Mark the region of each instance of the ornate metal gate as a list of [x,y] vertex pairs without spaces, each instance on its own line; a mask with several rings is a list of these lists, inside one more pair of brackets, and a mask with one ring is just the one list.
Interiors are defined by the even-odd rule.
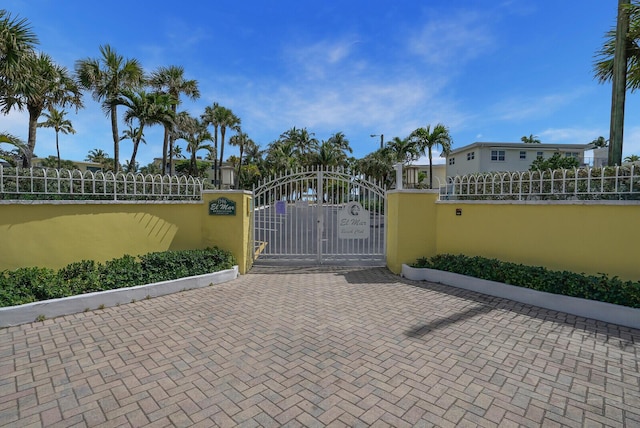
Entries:
[[293,264],[297,263],[385,265],[385,224],[386,190],[380,185],[361,176],[354,176],[342,170],[332,169],[313,169],[293,172],[266,180],[254,189],[254,208],[253,215],[256,264]]

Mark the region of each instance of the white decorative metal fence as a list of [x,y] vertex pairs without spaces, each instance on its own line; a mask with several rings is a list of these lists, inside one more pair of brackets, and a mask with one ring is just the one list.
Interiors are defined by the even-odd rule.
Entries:
[[317,264],[350,264],[383,265],[385,261],[385,220],[386,190],[380,185],[361,176],[354,176],[345,171],[336,169],[311,169],[294,171],[266,180],[254,189],[254,234],[257,262],[287,264],[299,262]]
[[503,172],[448,177],[446,185],[440,187],[440,200],[640,200],[640,169],[635,165],[595,168],[563,169],[556,170]]
[[95,172],[74,170],[41,168],[23,168],[5,167],[0,164],[0,199],[9,200],[191,200],[202,200],[203,183],[199,179],[185,176],[154,175],[150,174],[132,173]]

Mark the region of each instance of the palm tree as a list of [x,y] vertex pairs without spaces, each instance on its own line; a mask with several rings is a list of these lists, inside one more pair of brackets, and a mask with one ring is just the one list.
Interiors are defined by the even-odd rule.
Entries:
[[376,180],[386,186],[391,184],[393,176],[393,164],[396,158],[388,146],[377,150],[356,161],[356,167],[357,172],[371,178]]
[[214,128],[213,138],[214,146],[212,151],[214,156],[213,155],[214,165],[214,180],[213,178],[214,183],[218,183],[218,165],[217,161],[218,143],[218,129],[220,125],[218,114],[218,110],[221,108],[217,102],[214,102],[212,106],[205,107],[205,112],[201,115],[201,119],[207,126],[212,125]]
[[88,152],[87,158],[86,156],[85,160],[88,161],[97,163],[101,163],[110,156],[105,152],[101,149],[93,149]]
[[44,110],[57,105],[64,107],[70,105],[80,108],[82,104],[81,92],[77,83],[65,68],[54,63],[50,56],[41,53],[31,55],[25,60],[30,70],[21,77],[22,81],[19,88],[14,88],[15,90],[7,104],[8,109],[16,105],[20,110],[25,105],[29,115],[28,124],[28,140],[27,144],[29,152],[23,159],[23,167],[30,167],[36,144],[36,132],[38,119]]
[[627,156],[624,158],[625,162],[636,162],[640,161],[640,156],[633,154],[628,156]]
[[54,128],[56,136],[56,143],[57,157],[58,169],[61,169],[61,162],[59,144],[59,133],[61,132],[66,135],[70,133],[75,135],[76,131],[72,126],[71,120],[65,119],[66,111],[64,110],[58,110],[53,107],[49,107],[49,113],[45,112],[43,114],[47,120],[36,125],[39,127],[43,127]]
[[447,127],[440,123],[438,123],[431,132],[430,125],[425,128],[419,128],[412,132],[410,138],[414,140],[419,153],[423,155],[427,152],[429,161],[429,173],[430,189],[433,185],[432,162],[432,148],[434,147],[441,146],[443,154],[448,154],[453,143]]
[[255,143],[251,140],[247,134],[243,132],[239,129],[236,135],[232,136],[229,140],[229,144],[239,148],[239,158],[235,180],[235,187],[237,188],[239,183],[239,179],[241,174],[242,162],[244,151],[245,146],[252,144],[255,145]]
[[294,141],[290,140],[284,140],[280,139],[273,142],[268,146],[265,162],[269,173],[273,175],[287,171],[293,170],[300,165],[299,163],[300,157]]
[[199,174],[197,163],[197,152],[201,150],[206,150],[210,151],[213,149],[210,144],[205,144],[206,141],[212,141],[212,137],[210,133],[207,129],[207,125],[203,122],[195,118],[191,118],[191,119],[183,123],[183,130],[181,133],[181,138],[187,141],[187,152],[191,153],[190,160],[190,172],[192,176],[197,177]]
[[[144,137],[144,135],[138,127],[133,127],[130,123],[126,125],[129,127],[123,131],[121,136],[120,141],[126,140],[127,139],[132,141],[134,147],[137,152],[136,141],[146,144],[146,140]],[[130,161],[126,166],[127,172],[135,172],[135,162],[133,165]]]
[[537,138],[539,137],[532,135],[534,134],[530,134],[530,136],[525,136],[521,137],[521,141],[526,144],[539,144],[542,142]]
[[101,149],[93,149],[89,151],[87,156],[85,160],[92,162],[98,163],[103,171],[109,171],[113,170],[113,158],[109,157],[108,153],[107,153]]
[[319,146],[317,151],[311,154],[312,162],[316,165],[320,165],[324,167],[335,167],[340,165],[342,152],[335,149],[337,148],[327,141],[323,141]]
[[106,114],[110,115],[114,148],[114,172],[119,170],[119,144],[120,138],[118,130],[117,100],[123,89],[132,89],[137,87],[143,82],[143,69],[136,59],[126,59],[117,53],[107,44],[100,47],[101,58],[89,58],[77,61],[75,68],[80,82],[83,87],[92,91],[94,99],[101,102],[103,110]]
[[137,133],[132,135],[133,147],[132,155],[128,165],[130,172],[135,166],[135,160],[140,142],[143,142],[143,134],[145,126],[149,126],[155,124],[162,124],[166,127],[173,127],[175,115],[172,110],[172,105],[175,104],[175,99],[171,95],[160,93],[149,93],[141,89],[134,91],[128,89],[122,90],[122,96],[117,98],[115,103],[124,106],[128,108],[124,115],[124,122],[130,125],[134,119],[138,121]]
[[[152,87],[161,92],[167,93],[176,101],[172,108],[173,113],[176,114],[178,105],[180,104],[180,95],[183,94],[193,100],[200,98],[200,93],[198,87],[198,82],[195,80],[186,80],[184,77],[184,68],[179,66],[170,66],[168,67],[161,67],[152,73],[149,82]],[[173,153],[173,144],[175,140],[174,134],[171,133],[169,127],[165,126],[162,157],[163,173],[165,173],[168,165],[169,174],[172,170],[172,158],[171,154],[167,164],[167,155]]]
[[309,133],[306,128],[298,129],[295,126],[280,135],[280,140],[293,144],[296,150],[297,155],[299,158],[299,163],[304,166],[313,163],[312,157],[312,153],[317,152],[319,145],[318,140],[314,137],[314,133]]
[[[19,93],[24,94],[29,87],[23,85],[24,81],[22,78],[30,71],[26,60],[34,55],[34,46],[39,43],[35,34],[32,30],[26,19],[21,19],[14,17],[6,10],[0,8],[0,108],[3,113],[7,114],[13,106],[14,93]],[[18,108],[23,108],[19,103]]]
[[262,158],[263,153],[259,145],[254,142],[255,141],[250,140],[245,146],[245,164],[256,164],[260,163],[263,159]]
[[185,157],[182,152],[182,148],[180,146],[176,145],[174,145],[173,150],[171,154],[172,158],[180,159],[184,159]]
[[610,141],[604,138],[606,137],[600,136],[599,137],[595,139],[590,143],[592,144],[597,148],[601,148],[608,147],[609,142]]
[[403,164],[407,164],[418,159],[420,155],[420,152],[417,146],[417,141],[409,137],[402,139],[398,137],[394,137],[393,139],[387,142],[387,147],[394,155],[396,161]]
[[13,147],[14,149],[10,151],[0,149],[0,159],[1,159],[7,162],[12,166],[17,166],[18,161],[26,156],[28,149],[26,143],[17,137],[11,134],[7,133],[0,133],[0,144],[7,144]]
[[[634,2],[625,6],[629,14],[629,29],[626,35],[627,80],[626,81],[626,88],[633,92],[640,87],[640,4]],[[613,69],[616,40],[616,29],[615,27],[605,33],[605,41],[601,49],[596,52],[594,64],[594,71],[596,79],[601,83],[605,83],[613,80]]]
[[[218,110],[218,116],[217,121],[220,127],[220,134],[221,138],[220,143],[220,150],[219,165],[222,166],[224,157],[224,152],[225,134],[227,129],[236,129],[241,124],[241,120],[234,114],[233,114],[232,110],[221,106]],[[217,171],[218,177],[218,183],[221,179],[221,171]]]

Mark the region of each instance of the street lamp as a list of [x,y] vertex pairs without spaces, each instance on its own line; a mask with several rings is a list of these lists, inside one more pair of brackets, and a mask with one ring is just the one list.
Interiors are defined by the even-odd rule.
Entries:
[[384,135],[382,134],[371,134],[370,137],[380,137],[380,147],[382,150],[383,146],[383,143]]

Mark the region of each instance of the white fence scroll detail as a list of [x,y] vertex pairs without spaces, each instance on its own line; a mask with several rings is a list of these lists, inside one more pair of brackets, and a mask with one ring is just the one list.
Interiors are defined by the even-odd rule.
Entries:
[[19,168],[7,167],[0,165],[0,199],[9,200],[39,199],[50,200],[202,200],[203,183],[200,179],[188,176],[142,174],[138,173],[123,173],[82,171],[76,170],[40,168]]
[[439,200],[640,200],[640,169],[635,164],[626,166],[595,168],[557,169],[559,170],[500,172],[448,177],[446,185],[440,185]]

